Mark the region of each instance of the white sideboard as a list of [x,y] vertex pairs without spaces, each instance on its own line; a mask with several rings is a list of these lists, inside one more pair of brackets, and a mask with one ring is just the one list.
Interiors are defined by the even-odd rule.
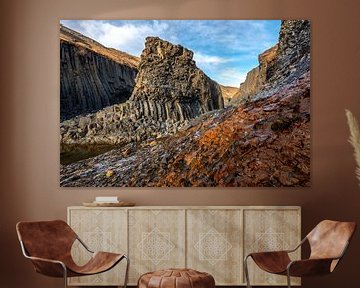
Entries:
[[[109,207],[89,208],[80,206],[68,207],[68,223],[92,250],[99,250],[129,254],[130,262],[129,285],[136,285],[140,275],[146,272],[167,268],[182,268],[186,267],[210,273],[214,276],[217,285],[227,285],[231,286],[246,285],[243,270],[243,259],[246,254],[257,251],[278,250],[294,248],[301,241],[301,208],[297,206],[158,206],[142,206],[121,208]],[[69,285],[103,286],[110,285],[122,285],[125,268],[125,262],[107,272],[92,276],[70,278]],[[252,261],[249,261],[250,280],[253,285],[286,285],[286,277],[266,273],[257,268]],[[79,263],[85,263],[90,255],[76,243],[72,251],[74,259]],[[291,281],[295,285],[300,285],[300,280],[295,278]],[[300,249],[292,257],[300,258]]]

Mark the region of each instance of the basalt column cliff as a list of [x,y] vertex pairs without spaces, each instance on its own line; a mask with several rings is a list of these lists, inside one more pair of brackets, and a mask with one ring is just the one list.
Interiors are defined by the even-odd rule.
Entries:
[[136,102],[143,104],[142,112],[146,115],[152,115],[154,118],[163,120],[170,119],[181,121],[199,116],[200,114],[224,107],[222,95],[219,85],[206,76],[201,70],[197,68],[193,59],[193,52],[179,45],[173,45],[168,42],[155,37],[148,37],[145,44],[145,48],[141,56],[141,60],[134,90],[130,100]]
[[113,105],[105,108],[96,113],[70,119],[61,123],[61,143],[66,144],[112,144],[121,145],[133,142],[137,142],[152,138],[156,138],[176,133],[179,129],[188,125],[188,121],[207,112],[223,108],[224,104],[221,92],[220,86],[204,74],[201,70],[197,68],[191,51],[179,45],[175,45],[155,37],[148,37],[142,54],[135,86],[130,98],[126,103]]
[[138,58],[116,50],[104,47],[99,43],[62,25],[61,24],[60,30],[60,116],[62,121],[84,113],[94,112],[111,105],[124,102],[130,97],[135,83],[135,79],[137,72]]

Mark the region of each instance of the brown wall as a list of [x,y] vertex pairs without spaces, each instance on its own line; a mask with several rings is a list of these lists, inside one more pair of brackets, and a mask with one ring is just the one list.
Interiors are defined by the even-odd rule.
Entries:
[[[118,195],[121,199],[134,201],[140,205],[302,205],[303,234],[322,219],[356,220],[360,225],[360,189],[354,175],[355,164],[350,146],[347,141],[348,135],[344,109],[349,107],[360,120],[359,84],[360,80],[360,26],[360,1],[338,0],[319,1],[259,0],[246,1],[224,0],[184,0],[180,1],[90,0],[3,0],[0,4],[0,44],[1,93],[0,108],[1,162],[0,185],[1,193],[0,238],[0,287],[62,287],[61,280],[45,278],[32,272],[32,267],[21,256],[15,233],[15,223],[20,220],[31,220],[61,218],[66,219],[66,206],[79,204],[92,199],[96,195]],[[304,18],[312,20],[312,188],[285,189],[229,188],[165,189],[71,189],[59,188],[59,53],[58,26],[60,19],[80,19],[176,19],[283,19]],[[360,257],[360,235],[356,235],[348,253],[336,273],[328,277],[303,280],[303,287],[358,287],[357,279],[359,268],[357,261]]]

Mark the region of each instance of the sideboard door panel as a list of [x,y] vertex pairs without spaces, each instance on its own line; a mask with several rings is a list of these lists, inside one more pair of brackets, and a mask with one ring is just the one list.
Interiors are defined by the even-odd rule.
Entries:
[[[246,255],[252,252],[283,250],[295,248],[300,242],[301,233],[300,228],[300,209],[258,209],[254,210],[250,209],[244,211],[244,254]],[[252,259],[249,259],[249,271],[250,281],[252,285],[286,285],[286,277],[267,273],[258,268],[255,264]],[[292,253],[293,259],[300,259],[300,250],[296,251],[298,252]],[[297,285],[301,284],[299,278],[292,278],[292,284]]]
[[131,267],[129,280],[131,284],[136,284],[138,279],[141,274],[151,271],[168,268],[185,268],[185,210],[174,209],[170,210],[162,209],[157,210],[155,209],[135,209],[133,210],[129,209],[129,256],[131,260]]
[[[94,251],[102,251],[120,253],[127,253],[127,214],[125,209],[103,209],[89,209],[69,210],[68,219],[69,224],[89,248]],[[69,278],[69,285],[122,285],[124,278],[125,268],[126,266],[124,260],[114,268],[107,272],[91,276]],[[89,258],[89,254],[77,240],[72,247],[72,254],[75,261],[80,264],[85,264]]]
[[242,283],[242,262],[243,257],[242,248],[242,210],[219,210],[221,209],[211,210],[208,209],[204,210],[187,210],[187,266],[199,271],[207,272],[213,275],[217,285],[238,285]]

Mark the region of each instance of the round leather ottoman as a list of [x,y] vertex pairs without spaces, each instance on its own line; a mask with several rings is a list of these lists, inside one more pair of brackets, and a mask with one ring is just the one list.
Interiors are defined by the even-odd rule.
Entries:
[[204,272],[200,272],[195,270],[189,269],[168,269],[145,273],[141,276],[138,281],[138,288],[215,288],[215,281],[212,275]]

